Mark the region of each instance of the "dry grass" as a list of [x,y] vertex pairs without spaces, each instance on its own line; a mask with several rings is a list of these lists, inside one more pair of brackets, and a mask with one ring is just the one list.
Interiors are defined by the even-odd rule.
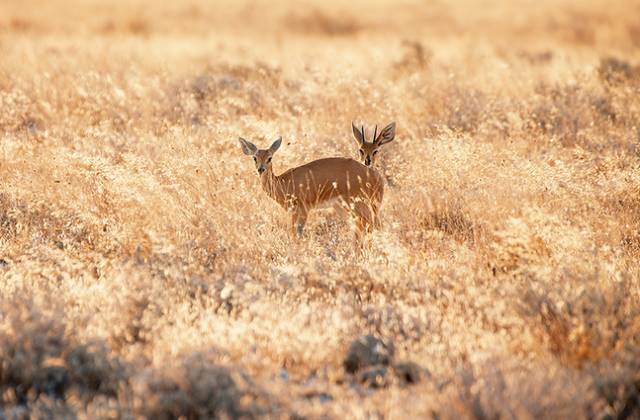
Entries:
[[[7,1],[0,3],[0,417],[157,418],[265,417],[398,418],[638,418],[640,414],[640,49],[638,1],[459,2],[250,2],[52,1]],[[288,216],[262,193],[251,163],[235,142],[239,134],[264,145],[280,134],[285,142],[275,161],[276,171],[320,157],[355,154],[350,119],[372,123],[398,122],[398,138],[384,149],[379,168],[387,179],[382,228],[373,234],[363,257],[357,253],[345,222],[318,212],[310,221],[308,235],[299,243],[288,237]],[[358,357],[355,369],[344,367],[355,338],[369,335]]]

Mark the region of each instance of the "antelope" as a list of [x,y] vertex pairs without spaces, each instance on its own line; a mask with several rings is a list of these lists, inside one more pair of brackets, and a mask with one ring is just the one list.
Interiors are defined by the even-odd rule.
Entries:
[[350,158],[335,157],[316,160],[290,169],[279,175],[275,175],[272,168],[272,158],[281,145],[282,139],[280,136],[268,149],[258,149],[256,145],[242,138],[239,141],[244,154],[252,156],[265,193],[291,214],[292,235],[302,236],[309,211],[322,204],[338,201],[354,218],[358,229],[357,240],[361,239],[363,234],[371,231],[373,227],[379,226],[379,211],[383,196],[384,185],[382,177],[375,171]]
[[371,142],[367,142],[363,125],[359,130],[352,121],[352,126],[353,134],[357,142],[359,149],[359,154],[361,162],[368,167],[371,167],[374,163],[375,159],[380,147],[392,141],[395,136],[395,122],[391,123],[381,130],[380,134],[377,134],[377,124]]

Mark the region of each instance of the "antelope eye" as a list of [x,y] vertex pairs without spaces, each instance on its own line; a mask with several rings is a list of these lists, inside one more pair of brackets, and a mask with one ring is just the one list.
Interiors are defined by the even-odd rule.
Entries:
[[378,150],[375,150],[373,153],[373,155],[376,155],[378,152]]
[[257,159],[254,155],[253,158],[254,162],[257,162]]
[[267,163],[270,163],[272,159],[270,156],[267,160]]
[[364,151],[361,149],[359,149],[359,154],[362,156],[364,156]]

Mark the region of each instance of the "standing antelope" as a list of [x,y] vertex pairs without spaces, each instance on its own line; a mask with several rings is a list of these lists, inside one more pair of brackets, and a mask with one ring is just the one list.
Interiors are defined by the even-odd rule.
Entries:
[[358,230],[358,238],[379,224],[379,210],[383,196],[383,178],[374,170],[366,167],[353,159],[336,157],[316,160],[288,170],[280,175],[274,175],[272,168],[272,157],[281,145],[282,138],[278,138],[268,149],[259,149],[252,143],[240,137],[239,139],[244,154],[252,156],[263,187],[267,195],[292,214],[292,226],[293,234],[302,235],[309,211],[318,205],[332,201],[337,201],[344,206],[355,219]]
[[388,125],[377,135],[377,124],[375,128],[373,137],[371,142],[367,142],[365,134],[364,126],[360,129],[357,128],[353,122],[352,123],[353,134],[358,144],[359,150],[359,154],[361,162],[368,167],[371,167],[374,163],[375,158],[381,146],[392,141],[395,136],[395,122],[393,122]]

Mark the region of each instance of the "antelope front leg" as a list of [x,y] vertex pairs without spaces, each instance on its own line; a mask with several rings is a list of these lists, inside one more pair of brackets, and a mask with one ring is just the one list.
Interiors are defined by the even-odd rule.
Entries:
[[293,235],[298,237],[298,238],[302,237],[307,218],[307,210],[301,207],[297,207],[292,210],[292,231]]

